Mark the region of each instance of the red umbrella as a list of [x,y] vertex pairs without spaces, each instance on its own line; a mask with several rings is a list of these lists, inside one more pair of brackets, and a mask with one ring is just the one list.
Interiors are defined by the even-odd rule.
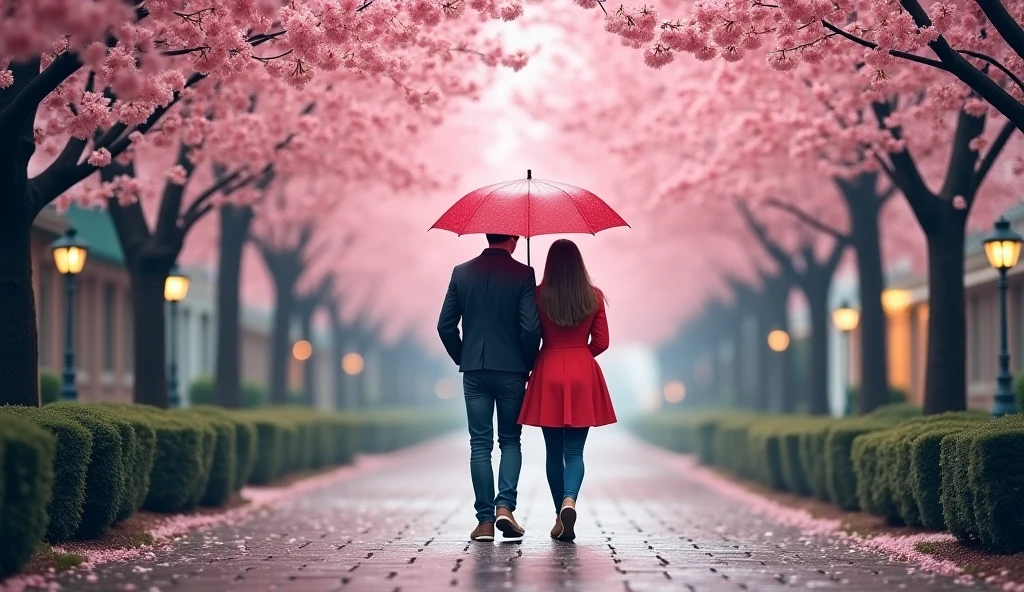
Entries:
[[454,204],[431,228],[451,231],[459,235],[492,233],[527,237],[528,263],[529,263],[529,239],[534,236],[549,234],[593,234],[606,229],[628,225],[616,212],[595,194],[575,186],[532,178],[532,171],[528,170],[526,178],[487,186],[469,193]]

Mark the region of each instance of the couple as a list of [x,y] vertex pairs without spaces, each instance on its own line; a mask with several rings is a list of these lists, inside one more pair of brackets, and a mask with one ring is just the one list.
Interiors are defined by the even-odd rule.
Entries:
[[[578,247],[569,240],[556,240],[548,253],[542,284],[537,287],[534,269],[511,258],[520,237],[488,233],[488,248],[479,256],[455,268],[443,304],[438,325],[440,339],[463,375],[471,450],[470,467],[478,525],[469,537],[474,541],[493,541],[496,527],[507,538],[518,539],[526,533],[513,516],[522,461],[521,444],[522,425],[541,426],[546,446],[546,473],[557,516],[550,537],[568,542],[575,539],[576,501],[584,475],[583,450],[589,428],[614,423],[616,419],[605,380],[595,358],[609,347],[603,294],[591,282]],[[501,455],[496,494],[491,459],[495,407],[497,411],[497,438]],[[458,331],[461,318],[464,337]]]

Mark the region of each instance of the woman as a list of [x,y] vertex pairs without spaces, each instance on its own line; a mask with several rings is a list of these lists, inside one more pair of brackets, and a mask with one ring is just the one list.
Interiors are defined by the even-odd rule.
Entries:
[[519,420],[521,424],[542,427],[546,447],[546,474],[556,510],[556,522],[551,531],[551,538],[568,541],[575,539],[576,501],[584,475],[583,449],[589,428],[614,423],[616,419],[605,380],[595,357],[609,347],[608,329],[602,292],[592,285],[579,249],[572,241],[562,239],[555,242],[550,248],[541,285],[537,289],[543,343],[529,382]]

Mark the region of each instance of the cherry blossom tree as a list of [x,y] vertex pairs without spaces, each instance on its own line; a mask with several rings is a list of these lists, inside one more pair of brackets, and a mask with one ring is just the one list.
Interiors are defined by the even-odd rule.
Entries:
[[[645,63],[658,69],[675,60],[676,53],[688,53],[700,60],[719,58],[729,62],[764,59],[775,70],[794,71],[799,63],[818,64],[831,56],[862,65],[856,76],[879,91],[887,87],[894,73],[907,64],[929,67],[942,77],[954,76],[1021,130],[1024,123],[1024,85],[1021,81],[1024,53],[1024,11],[1015,4],[953,0],[922,2],[917,0],[850,2],[781,2],[704,0],[681,9],[682,19],[664,19],[655,7],[621,7],[608,17],[605,29],[618,35],[624,44],[642,50]],[[594,5],[583,0],[580,5]]]
[[[523,67],[525,55],[504,53],[498,45],[473,42],[479,30],[470,24],[457,28],[447,23],[462,16],[466,7],[383,1],[327,3],[318,1],[283,3],[265,0],[240,1],[227,7],[176,0],[149,2],[116,0],[33,2],[13,0],[5,4],[0,39],[0,159],[6,183],[0,193],[3,251],[0,282],[10,288],[0,291],[0,323],[9,328],[0,338],[6,384],[4,402],[37,404],[37,340],[29,247],[29,233],[33,219],[48,204],[111,160],[124,155],[184,98],[210,83],[218,85],[258,68],[301,89],[319,72],[346,71],[387,78],[404,87],[410,104],[435,102],[441,90],[412,88],[405,81],[425,54],[433,62],[448,60],[456,53],[476,54],[487,63]],[[514,20],[521,11],[503,11],[489,1],[472,5],[483,18]],[[43,164],[30,165],[39,145]]]

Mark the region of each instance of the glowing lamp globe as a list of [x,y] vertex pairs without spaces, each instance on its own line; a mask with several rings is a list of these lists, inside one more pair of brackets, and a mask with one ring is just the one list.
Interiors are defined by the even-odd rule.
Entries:
[[785,330],[777,329],[770,332],[767,337],[768,347],[775,352],[782,352],[786,350],[790,343],[790,336]]
[[365,362],[363,357],[360,354],[353,352],[344,355],[341,362],[342,368],[345,373],[349,375],[358,375],[363,371]]
[[310,342],[303,339],[295,342],[292,349],[293,356],[300,361],[304,361],[310,358],[312,354],[312,346]]
[[859,311],[851,306],[846,302],[843,302],[840,307],[834,310],[832,314],[833,322],[836,328],[840,331],[846,333],[851,332],[856,329],[859,322]]
[[885,289],[881,295],[881,302],[885,312],[891,314],[899,313],[908,308],[911,303],[911,295],[909,291],[900,289]]
[[1001,271],[1013,268],[1018,262],[1024,240],[1020,235],[1011,229],[1009,221],[1001,216],[995,223],[993,231],[983,239],[984,249],[988,262],[994,268]]
[[173,266],[165,281],[164,293],[165,299],[169,302],[177,302],[183,300],[187,295],[190,284],[190,278],[186,275],[180,272],[177,266]]
[[670,381],[664,386],[663,393],[664,399],[669,403],[678,403],[684,401],[686,394],[686,389],[684,384],[680,381]]
[[62,236],[52,243],[51,248],[57,270],[63,275],[76,275],[82,271],[87,257],[88,251],[87,245],[77,238],[77,231],[73,228],[68,228]]

